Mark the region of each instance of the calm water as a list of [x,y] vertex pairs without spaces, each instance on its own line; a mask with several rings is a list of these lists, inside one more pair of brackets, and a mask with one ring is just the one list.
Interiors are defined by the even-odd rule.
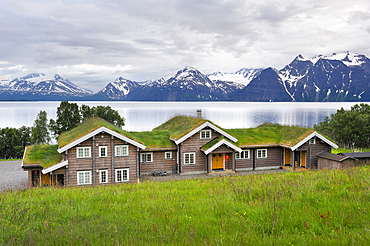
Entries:
[[[76,102],[80,105],[85,104],[91,106],[104,105],[109,105],[127,119],[124,129],[132,131],[137,131],[150,130],[177,115],[183,115],[196,116],[196,109],[202,109],[203,117],[210,120],[224,128],[246,128],[255,127],[265,122],[278,123],[288,125],[312,126],[317,123],[323,120],[325,116],[329,116],[337,110],[341,108],[348,109],[356,103],[278,103],[224,102],[104,102]],[[14,127],[18,128],[24,125],[31,126],[40,110],[46,110],[49,119],[56,117],[56,110],[60,102],[0,102],[0,128],[9,127]]]

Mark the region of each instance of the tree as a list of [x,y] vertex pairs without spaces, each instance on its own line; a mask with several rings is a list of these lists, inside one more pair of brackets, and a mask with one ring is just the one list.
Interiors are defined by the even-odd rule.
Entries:
[[49,126],[50,131],[54,134],[52,135],[57,138],[61,133],[69,130],[76,126],[80,123],[81,119],[81,117],[78,105],[75,103],[70,103],[67,101],[62,101],[60,105],[57,109],[57,118],[55,122],[52,118],[50,121]]
[[47,119],[47,115],[46,111],[40,111],[35,120],[32,129],[32,139],[34,143],[39,144],[45,144],[49,142],[50,140],[50,135],[48,129]]
[[90,108],[88,105],[82,105],[80,108],[81,116],[82,114],[82,119],[85,120],[93,116],[97,116],[119,127],[123,127],[125,123],[125,119],[119,115],[118,111],[114,110],[109,106],[99,106]]

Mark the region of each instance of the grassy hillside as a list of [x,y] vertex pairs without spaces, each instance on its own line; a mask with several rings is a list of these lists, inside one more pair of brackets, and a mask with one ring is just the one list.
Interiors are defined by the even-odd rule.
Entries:
[[235,176],[165,182],[144,182],[140,184],[109,185],[100,187],[78,188],[46,188],[0,193],[0,245],[369,245],[370,241],[370,197],[369,193],[370,177],[370,167],[362,167],[349,170],[265,174],[261,175]]

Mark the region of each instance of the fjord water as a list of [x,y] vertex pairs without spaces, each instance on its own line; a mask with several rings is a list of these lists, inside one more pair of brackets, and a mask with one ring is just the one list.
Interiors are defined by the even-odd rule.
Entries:
[[[355,102],[318,103],[288,102],[283,103],[271,102],[174,102],[142,102],[82,101],[77,101],[78,106],[84,104],[91,106],[108,105],[119,112],[126,120],[125,130],[134,131],[140,131],[151,130],[171,118],[177,115],[181,115],[196,116],[196,110],[201,108],[203,117],[210,120],[224,128],[246,128],[255,127],[265,122],[277,123],[287,125],[295,125],[311,127],[323,120],[325,116],[329,116],[342,107],[348,110]],[[49,118],[56,119],[56,110],[60,103],[57,101],[42,101],[38,102],[0,102],[0,128],[11,127],[31,126],[40,110],[46,111]]]

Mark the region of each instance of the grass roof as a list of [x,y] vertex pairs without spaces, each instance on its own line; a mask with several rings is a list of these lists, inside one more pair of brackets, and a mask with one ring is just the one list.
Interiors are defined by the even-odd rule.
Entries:
[[61,134],[58,139],[59,147],[62,147],[72,142],[93,131],[103,126],[106,127],[123,135],[142,144],[144,144],[145,143],[141,141],[135,137],[135,135],[130,133],[130,132],[122,130],[122,129],[112,124],[105,120],[98,117],[92,117],[84,121],[76,127],[68,131]]
[[278,144],[282,145],[293,146],[301,141],[306,137],[315,131],[313,129],[295,126],[285,126],[277,124],[266,123],[256,128],[244,129],[228,129],[228,132],[234,136],[238,139],[237,146],[242,147],[240,146],[263,145]]
[[186,116],[176,116],[159,126],[153,129],[154,132],[159,131],[169,131],[171,140],[172,139],[177,140],[188,133],[204,123],[208,121],[204,119],[190,117]]
[[163,148],[176,147],[175,143],[174,142],[170,140],[170,135],[169,131],[147,131],[145,132],[129,132],[137,139],[145,143],[147,149],[148,148]]
[[230,141],[226,138],[223,136],[216,138],[210,142],[202,146],[201,149],[206,150],[210,148],[222,140],[225,140],[233,144],[233,145],[237,145],[236,144]]
[[27,165],[28,164],[39,164],[44,168],[46,168],[52,166],[52,165],[60,163],[62,159],[62,154],[57,153],[58,145],[32,145],[34,146],[29,146],[27,147],[25,155],[24,154],[23,164]]

